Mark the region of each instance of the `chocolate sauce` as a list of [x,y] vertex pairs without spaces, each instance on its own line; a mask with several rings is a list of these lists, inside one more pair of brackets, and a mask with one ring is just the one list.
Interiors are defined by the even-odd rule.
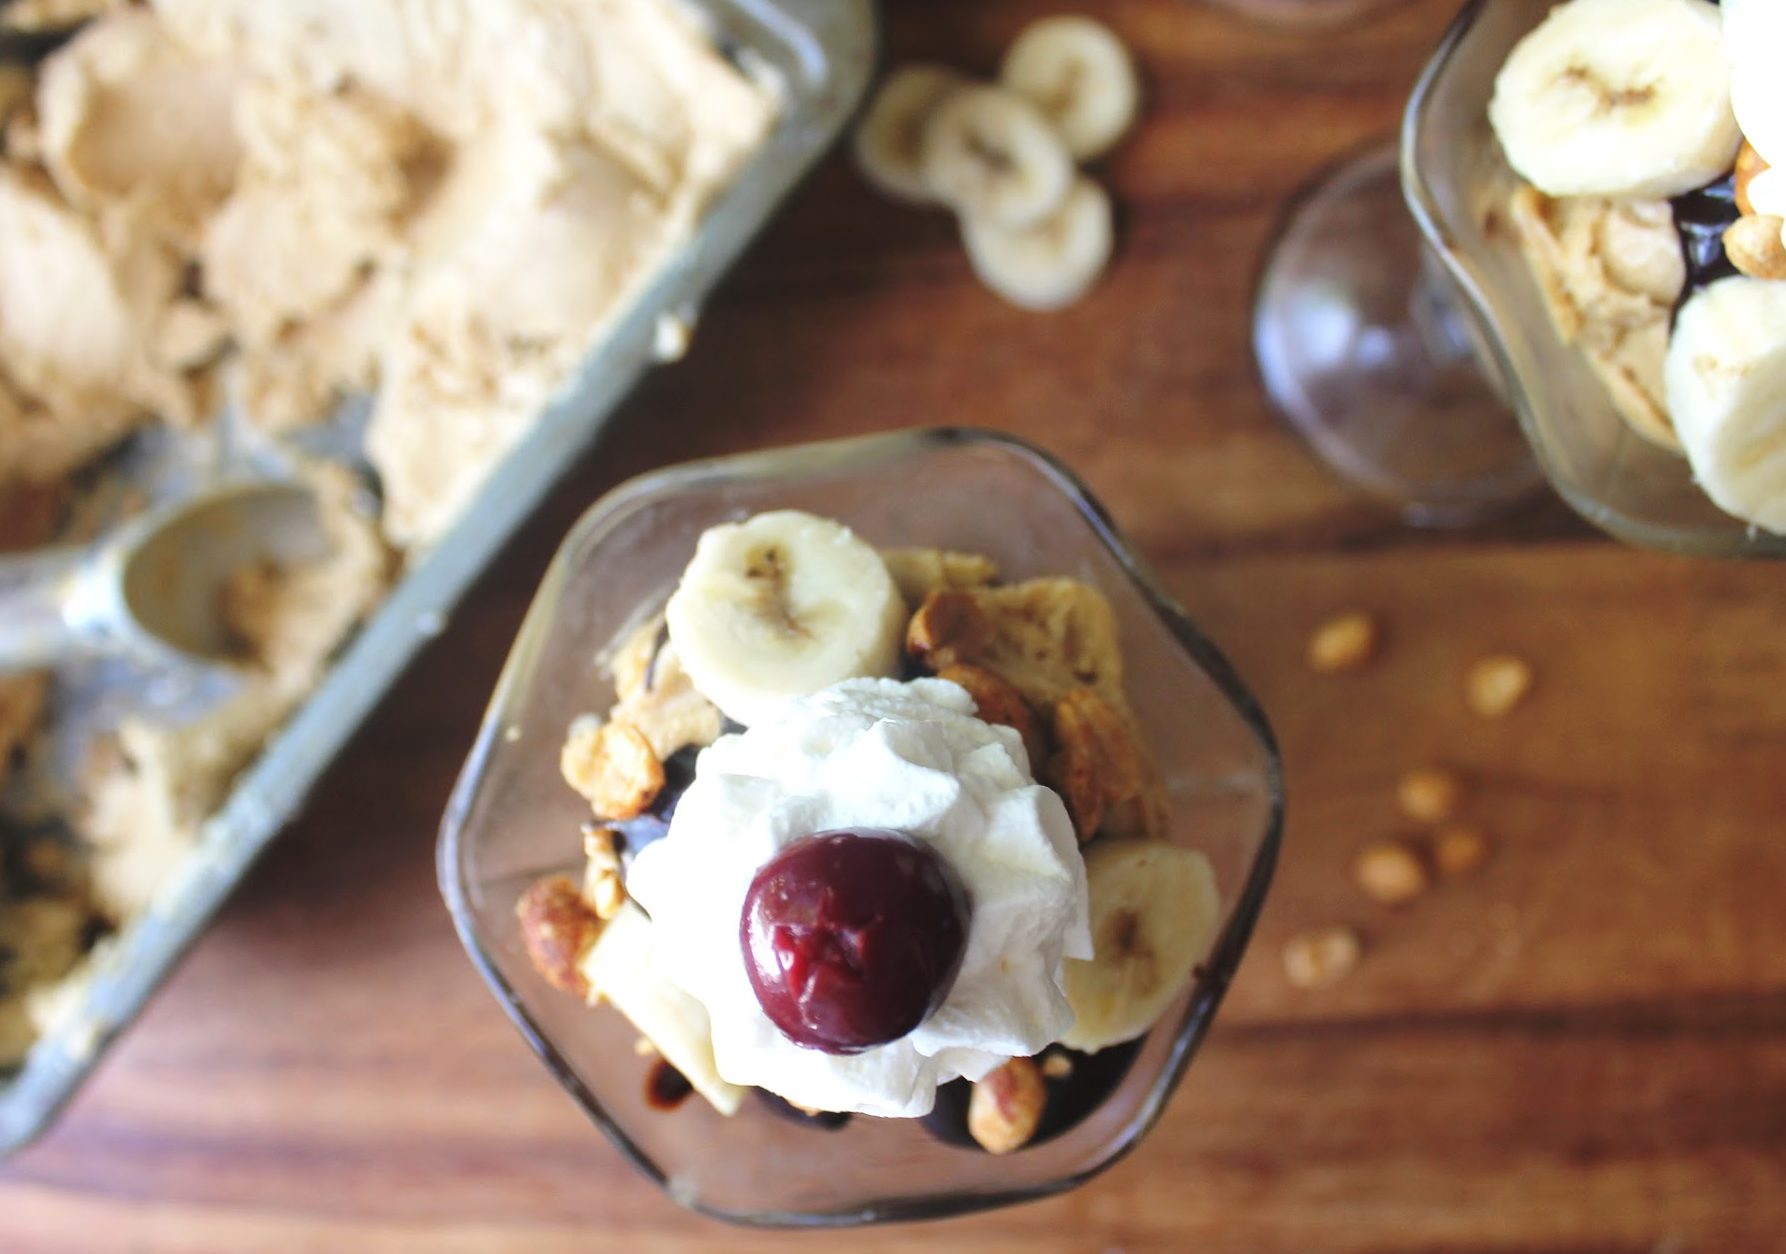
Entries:
[[[1071,1065],[1070,1074],[1052,1079],[1043,1068],[1047,1096],[1043,1117],[1030,1146],[1040,1144],[1078,1126],[1120,1086],[1140,1051],[1143,1038],[1089,1054],[1053,1045],[1038,1060],[1045,1062],[1051,1055],[1062,1055]],[[965,1080],[957,1080],[939,1088],[934,1110],[921,1121],[926,1130],[945,1143],[967,1148],[980,1148],[967,1129],[967,1110],[973,1084]]]
[[1675,307],[1675,314],[1696,291],[1715,281],[1738,273],[1727,257],[1722,240],[1724,230],[1741,216],[1735,202],[1735,176],[1733,172],[1703,187],[1674,198],[1671,203],[1675,225],[1686,266],[1686,279]]
[[835,1131],[847,1125],[852,1117],[849,1113],[821,1111],[809,1113],[794,1106],[778,1095],[763,1089],[754,1089],[754,1093],[758,1101],[771,1113],[779,1117],[801,1125],[827,1131]]
[[666,835],[677,804],[695,777],[695,763],[700,751],[698,747],[688,746],[671,755],[663,764],[665,783],[648,809],[635,818],[612,822],[607,825],[621,833],[625,843],[624,855],[628,860],[646,846]]
[[646,1079],[645,1096],[647,1104],[657,1110],[670,1111],[680,1106],[693,1091],[692,1085],[684,1075],[664,1059],[659,1058],[654,1061]]

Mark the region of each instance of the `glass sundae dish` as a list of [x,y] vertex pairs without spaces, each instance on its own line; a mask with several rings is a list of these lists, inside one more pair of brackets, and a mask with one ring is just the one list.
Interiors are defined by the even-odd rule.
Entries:
[[[1731,321],[1758,326],[1786,291],[1765,269],[1767,225],[1746,192],[1761,164],[1747,133],[1765,144],[1785,110],[1770,109],[1762,92],[1743,92],[1742,46],[1778,46],[1730,31],[1781,20],[1767,6],[1664,0],[1622,5],[1605,0],[1482,0],[1466,5],[1419,82],[1404,118],[1398,177],[1414,227],[1402,227],[1394,158],[1379,153],[1341,172],[1292,222],[1266,270],[1254,324],[1261,369],[1272,398],[1329,464],[1424,522],[1467,522],[1522,498],[1543,477],[1585,518],[1625,541],[1692,554],[1786,556],[1786,478],[1786,407],[1768,401],[1771,354],[1786,351],[1786,334],[1726,335]],[[1525,439],[1515,446],[1503,416],[1510,408]],[[1738,153],[1745,153],[1744,204],[1737,204]]]
[[957,1213],[1062,1191],[1111,1164],[1157,1120],[1233,973],[1269,879],[1281,812],[1277,759],[1262,718],[1226,665],[1166,599],[1074,479],[1047,458],[1003,437],[947,431],[892,435],[675,468],[622,487],[591,510],[565,543],[525,625],[442,830],[441,883],[464,941],[526,1037],[615,1144],[684,1205],[744,1223],[841,1224]]

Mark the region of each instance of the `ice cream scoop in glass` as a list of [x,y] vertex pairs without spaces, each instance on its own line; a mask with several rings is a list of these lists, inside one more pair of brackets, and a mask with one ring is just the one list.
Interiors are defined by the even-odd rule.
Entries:
[[222,613],[224,589],[233,573],[257,564],[295,565],[324,556],[328,547],[312,493],[300,483],[261,481],[229,484],[130,521],[94,544],[61,547],[0,559],[0,673],[46,667],[69,657],[125,653],[145,660],[206,663],[226,660],[232,644]]

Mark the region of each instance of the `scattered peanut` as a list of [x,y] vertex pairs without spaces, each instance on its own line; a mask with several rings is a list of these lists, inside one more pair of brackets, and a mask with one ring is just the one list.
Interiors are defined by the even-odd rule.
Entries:
[[1506,653],[1481,658],[1471,666],[1465,677],[1465,701],[1473,712],[1484,718],[1501,718],[1508,714],[1525,699],[1534,681],[1534,674],[1530,665],[1521,658]]
[[1433,837],[1433,860],[1440,873],[1448,877],[1458,877],[1472,874],[1486,862],[1489,852],[1487,838],[1481,830],[1470,825],[1454,824],[1443,828]]
[[1416,821],[1432,824],[1446,821],[1454,816],[1462,800],[1464,791],[1462,781],[1455,772],[1439,767],[1415,768],[1404,773],[1398,782],[1398,797],[1404,813]]
[[1353,869],[1356,882],[1365,893],[1382,904],[1394,906],[1407,904],[1423,893],[1429,885],[1430,879],[1426,866],[1417,853],[1406,844],[1395,841],[1385,841],[1369,846],[1355,860]]
[[984,653],[991,638],[991,627],[975,596],[969,592],[947,589],[938,589],[929,593],[907,625],[906,649],[934,671],[953,665],[976,662]]
[[559,875],[536,880],[515,904],[524,944],[534,969],[555,988],[585,998],[590,989],[581,969],[581,960],[598,937],[603,923],[580,897],[577,885],[567,876]]
[[1050,1052],[1042,1057],[1041,1072],[1045,1078],[1053,1080],[1064,1080],[1070,1078],[1074,1070],[1073,1062],[1070,1056],[1059,1052]]
[[579,719],[572,727],[561,752],[561,773],[568,784],[589,801],[598,818],[617,820],[635,817],[647,808],[664,785],[663,766],[644,734],[626,722],[597,723],[592,719]]
[[1030,1141],[1039,1126],[1046,1100],[1046,1092],[1041,1072],[1032,1058],[1011,1058],[974,1084],[968,1103],[967,1127],[976,1142],[994,1155],[1014,1151]]
[[1340,981],[1357,966],[1362,956],[1363,943],[1356,931],[1341,924],[1308,930],[1294,935],[1284,945],[1282,956],[1286,977],[1294,987],[1305,989],[1325,987]]
[[1380,631],[1375,618],[1361,612],[1351,612],[1332,618],[1319,626],[1310,639],[1307,654],[1308,664],[1318,674],[1335,674],[1359,669],[1372,659],[1379,643]]

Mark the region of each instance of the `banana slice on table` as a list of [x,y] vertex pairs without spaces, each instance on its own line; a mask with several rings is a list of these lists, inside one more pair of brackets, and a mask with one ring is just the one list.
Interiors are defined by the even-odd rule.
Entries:
[[723,1115],[736,1114],[746,1090],[721,1078],[717,1070],[712,1047],[710,1019],[703,1005],[665,977],[657,960],[652,922],[644,912],[629,902],[609,921],[582,961],[581,969],[589,985],[592,999],[599,997],[612,1003],[689,1083]]
[[1704,0],[1572,0],[1557,7],[1517,45],[1498,74],[1489,117],[1511,165],[1524,178],[1551,196],[1672,197],[1706,184],[1729,171],[1742,138],[1731,107],[1731,70],[1722,48],[1719,9]]
[[1663,369],[1667,399],[1675,430],[1701,487],[1722,510],[1771,531],[1786,533],[1786,283],[1735,276],[1715,282],[1692,296],[1680,310]]
[[963,239],[972,267],[984,283],[1013,304],[1035,311],[1053,311],[1077,301],[1089,291],[1106,267],[1113,248],[1112,208],[1108,195],[1093,179],[1078,177],[1059,208],[1045,220],[1025,228],[1011,228],[968,214],[962,218]]
[[837,522],[796,510],[761,513],[743,522],[707,529],[666,608],[666,623],[679,660],[697,690],[731,718],[748,726],[762,719],[787,698],[808,695],[847,678],[890,676],[897,671],[907,615],[899,590],[878,552]]
[[961,73],[943,66],[920,63],[902,67],[887,76],[853,136],[853,153],[860,172],[873,186],[893,198],[916,204],[934,203],[937,198],[924,179],[922,167],[923,132],[940,104],[968,82]]
[[1141,95],[1138,75],[1128,50],[1112,30],[1087,16],[1056,16],[1036,22],[1021,33],[1005,55],[1000,75],[1002,85],[1034,102],[1060,135],[1071,156],[1084,162],[1107,152],[1127,131],[1137,115]]
[[1091,1053],[1143,1035],[1185,987],[1197,962],[1204,958],[1219,919],[1219,902],[1213,872],[1203,854],[1159,841],[1107,838],[1089,847],[1086,858],[1094,957],[1089,961],[1067,960],[1064,973],[1065,992],[1077,1019],[1060,1043]]
[[1011,228],[1029,226],[1050,216],[1061,204],[1073,184],[1076,169],[1066,147],[1037,107],[1022,97],[997,87],[974,86],[954,92],[939,105],[924,131],[921,162],[925,181],[936,197],[963,214]]

